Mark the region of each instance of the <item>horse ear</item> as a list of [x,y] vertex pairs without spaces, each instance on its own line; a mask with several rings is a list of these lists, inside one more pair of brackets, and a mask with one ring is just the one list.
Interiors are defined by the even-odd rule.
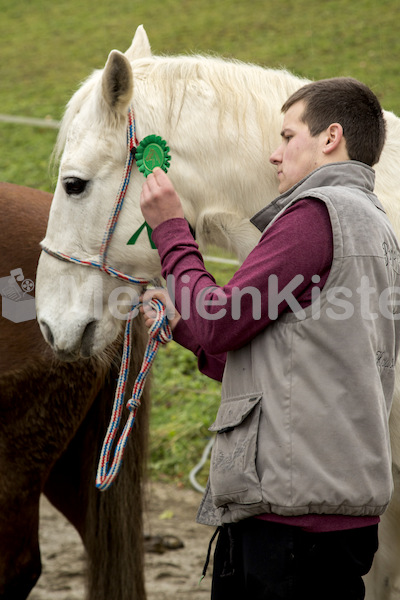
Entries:
[[129,61],[142,58],[150,58],[152,55],[151,48],[148,37],[143,25],[140,25],[137,29],[134,36],[132,43],[130,47],[125,53],[125,55]]
[[110,53],[102,75],[102,89],[103,97],[109,107],[115,112],[126,114],[126,110],[130,103],[133,91],[133,79],[131,66],[127,58],[120,51],[114,50]]

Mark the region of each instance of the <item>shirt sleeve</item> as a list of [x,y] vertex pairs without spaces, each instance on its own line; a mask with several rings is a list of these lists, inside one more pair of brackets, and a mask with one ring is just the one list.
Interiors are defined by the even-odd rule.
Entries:
[[217,286],[213,277],[205,268],[203,259],[184,219],[172,219],[161,224],[153,232],[153,238],[161,258],[163,277],[167,280],[169,291],[184,322],[173,337],[184,346],[189,340],[201,364],[206,365],[216,355],[221,362],[226,352],[240,348],[246,344],[286,310],[297,310],[310,304],[312,287],[322,287],[329,273],[333,254],[332,232],[328,210],[323,202],[313,199],[302,199],[291,206],[264,232],[258,244],[226,285]]
[[198,362],[198,367],[201,372],[214,380],[221,381],[225,367],[226,357],[226,351],[219,354],[212,354],[206,353],[200,345],[195,341],[191,332],[187,325],[187,321],[180,319],[173,332],[173,337],[176,342],[187,349],[193,352],[197,358]]

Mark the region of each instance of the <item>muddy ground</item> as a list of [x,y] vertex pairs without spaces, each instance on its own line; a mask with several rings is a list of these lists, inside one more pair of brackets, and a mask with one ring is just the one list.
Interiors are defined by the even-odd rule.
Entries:
[[[198,586],[211,534],[213,529],[195,524],[195,515],[202,495],[192,489],[182,489],[169,485],[152,483],[148,491],[149,505],[145,515],[145,534],[153,536],[175,536],[164,538],[168,545],[175,545],[175,537],[183,543],[183,548],[167,550],[162,554],[146,551],[146,569],[145,574],[148,600],[207,600],[210,596],[211,565],[206,579]],[[41,508],[40,540],[43,568],[42,575],[28,600],[81,600],[85,599],[84,576],[84,551],[79,536],[66,519],[50,505],[46,499],[42,497]]]

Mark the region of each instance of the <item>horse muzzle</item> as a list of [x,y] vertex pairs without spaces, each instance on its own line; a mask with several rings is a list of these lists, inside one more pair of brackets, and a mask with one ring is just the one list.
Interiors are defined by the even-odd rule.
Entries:
[[59,360],[67,362],[72,362],[82,358],[90,358],[94,353],[94,343],[96,331],[99,322],[95,319],[90,319],[76,323],[71,328],[67,327],[65,332],[58,327],[54,326],[44,319],[40,319],[39,324],[43,335],[46,341],[51,347]]

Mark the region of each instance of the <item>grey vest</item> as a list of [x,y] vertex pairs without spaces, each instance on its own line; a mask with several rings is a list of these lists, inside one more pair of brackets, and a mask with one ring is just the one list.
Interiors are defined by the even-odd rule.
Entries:
[[394,294],[400,293],[400,249],[392,228],[374,192],[374,171],[362,163],[347,161],[320,167],[253,217],[252,222],[262,231],[290,205],[302,198],[316,198],[326,203],[332,226],[334,250],[332,267],[324,288],[309,307],[295,312],[285,312],[243,348],[228,353],[222,388],[222,400],[215,423],[209,429],[217,433],[211,460],[209,484],[199,510],[198,521],[209,525],[237,521],[256,514],[271,512],[286,516],[309,514],[379,515],[384,512],[392,494],[391,456],[388,422],[394,387],[394,370],[400,338],[400,311]]

